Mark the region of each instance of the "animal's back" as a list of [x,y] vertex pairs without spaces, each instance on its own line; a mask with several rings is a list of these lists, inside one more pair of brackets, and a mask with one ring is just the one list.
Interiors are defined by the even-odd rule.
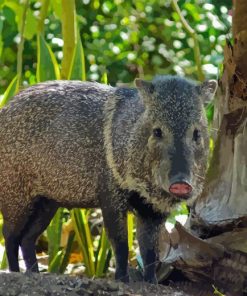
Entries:
[[103,111],[105,102],[112,92],[113,88],[95,83],[85,83],[77,81],[60,81],[40,84],[23,91],[16,96],[0,113],[0,171],[1,187],[0,200],[6,209],[7,204],[14,204],[13,199],[19,195],[20,203],[30,203],[30,198],[40,195],[60,201],[63,205],[90,207],[98,206],[96,197],[98,191],[102,191],[102,187],[107,176],[106,161],[104,155],[104,143],[103,128],[104,116]]

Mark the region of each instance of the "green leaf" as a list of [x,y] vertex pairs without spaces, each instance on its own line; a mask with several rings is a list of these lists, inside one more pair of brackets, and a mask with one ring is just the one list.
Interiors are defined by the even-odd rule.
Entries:
[[106,269],[106,266],[108,262],[107,258],[110,247],[110,244],[108,240],[106,235],[105,228],[103,228],[102,231],[100,240],[99,244],[99,248],[96,260],[96,270],[95,275],[99,277],[101,277],[103,276]]
[[59,67],[55,57],[49,45],[45,42],[44,38],[40,35],[38,36],[37,45],[38,49],[37,60],[37,74],[36,72],[38,82],[50,80],[55,80],[60,78],[60,76]]
[[4,17],[1,15],[1,11],[0,13],[0,58],[1,56],[3,47],[2,34],[2,30],[4,21]]
[[107,72],[104,72],[101,78],[101,82],[105,84],[108,84],[108,79]]
[[16,94],[19,88],[19,80],[18,75],[16,75],[4,93],[3,97],[0,102],[0,108],[4,106],[10,99],[12,97]]
[[7,257],[6,250],[4,250],[3,257],[2,255],[0,269],[5,270],[3,269],[7,269],[8,265]]
[[72,60],[70,72],[69,77],[70,80],[79,80],[77,79],[84,81],[86,80],[85,61],[84,50],[82,45],[80,36],[78,31],[77,36],[77,40],[73,58]]
[[55,255],[52,260],[48,267],[48,272],[57,273],[58,273],[61,265],[61,261],[63,256],[63,251],[61,250],[59,250]]
[[5,5],[11,9],[15,14],[15,20],[18,27],[18,31],[20,32],[21,30],[22,18],[24,7],[24,5],[14,0],[8,0],[10,1],[5,1]]
[[0,12],[0,34],[2,34],[2,30],[3,26],[4,18]]
[[206,108],[206,115],[209,123],[212,122],[214,115],[214,106],[211,102]]
[[128,244],[129,250],[131,250],[133,246],[134,236],[133,232],[134,228],[134,215],[132,213],[128,213],[127,219],[128,231]]
[[224,294],[222,294],[213,284],[212,286],[214,290],[214,295],[220,296],[224,296]]
[[63,208],[59,208],[56,213],[50,224],[47,229],[48,246],[49,262],[49,269],[51,268],[50,265],[53,261],[54,259],[57,255],[60,249],[61,234],[62,230],[62,226],[63,220],[62,221],[63,215]]
[[62,9],[61,0],[51,0],[51,5],[56,16],[60,19],[61,19],[62,11]]
[[7,0],[0,0],[0,7],[1,9],[4,5],[6,1]]
[[69,262],[70,255],[72,250],[72,247],[75,236],[75,232],[73,231],[72,230],[69,234],[69,235],[65,251],[64,255],[62,259],[61,264],[59,268],[59,272],[62,273],[64,273]]
[[71,211],[72,220],[73,222],[77,240],[80,246],[83,256],[84,262],[86,269],[86,273],[89,277],[95,275],[94,257],[94,253],[92,239],[88,223],[88,220],[85,209],[75,209]]
[[26,21],[26,23],[24,33],[24,37],[29,40],[31,40],[36,33],[37,31],[37,19],[34,15],[33,11],[29,8],[27,12]]

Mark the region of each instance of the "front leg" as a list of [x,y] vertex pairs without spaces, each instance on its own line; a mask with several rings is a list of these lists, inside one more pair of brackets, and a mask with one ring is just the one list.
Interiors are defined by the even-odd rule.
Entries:
[[164,218],[160,217],[145,217],[137,216],[137,237],[140,249],[140,251],[144,266],[144,281],[152,283],[157,283],[156,273],[156,266],[158,262],[158,237],[160,225],[164,222]]

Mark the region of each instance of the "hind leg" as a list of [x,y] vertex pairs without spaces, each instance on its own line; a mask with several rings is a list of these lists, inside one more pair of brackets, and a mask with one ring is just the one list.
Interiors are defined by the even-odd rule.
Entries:
[[5,204],[2,208],[2,213],[4,222],[3,225],[3,234],[5,241],[6,252],[9,265],[9,271],[19,272],[18,254],[21,237],[23,228],[27,220],[29,210],[27,205],[15,203],[15,201],[19,201],[21,199],[16,197],[12,197],[11,203]]
[[5,245],[8,262],[9,266],[9,270],[13,272],[19,272],[18,252],[19,248],[20,238],[20,233],[17,227],[16,229],[14,228],[12,224],[4,221],[3,230],[3,234],[5,241]]
[[38,265],[36,256],[35,245],[37,239],[41,234],[47,227],[55,214],[58,208],[58,204],[54,201],[46,199],[41,197],[38,201],[35,202],[34,207],[32,213],[28,218],[28,220],[23,229],[20,243],[23,256],[27,270],[34,272],[38,272]]

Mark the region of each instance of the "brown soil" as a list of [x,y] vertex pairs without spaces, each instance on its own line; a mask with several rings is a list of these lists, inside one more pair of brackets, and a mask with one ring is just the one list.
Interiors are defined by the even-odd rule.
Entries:
[[104,279],[89,279],[85,277],[79,277],[66,275],[25,273],[0,273],[0,296],[30,296],[28,295],[37,296],[77,296],[81,295],[90,296],[106,295],[125,296],[137,296],[141,295],[148,296],[171,296],[169,295],[178,296],[190,296],[194,295],[199,296],[206,296],[213,295],[213,290],[211,293],[205,291],[203,292],[192,286],[171,287],[160,285],[151,285],[140,282],[127,285],[110,280]]

